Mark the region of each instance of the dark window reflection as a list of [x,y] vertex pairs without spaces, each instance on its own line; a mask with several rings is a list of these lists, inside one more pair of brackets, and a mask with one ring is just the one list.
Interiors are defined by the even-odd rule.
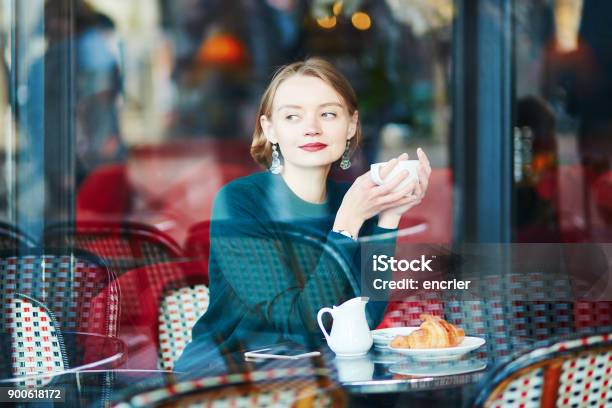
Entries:
[[612,33],[609,14],[612,4],[604,0],[522,1],[515,1],[516,15],[516,76],[517,92],[515,126],[515,179],[517,195],[515,240],[525,242],[608,242],[612,229],[611,203],[612,197],[612,175],[610,166],[612,154]]

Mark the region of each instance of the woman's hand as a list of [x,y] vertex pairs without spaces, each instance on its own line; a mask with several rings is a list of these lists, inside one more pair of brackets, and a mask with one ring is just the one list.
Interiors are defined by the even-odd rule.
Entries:
[[378,226],[391,229],[397,228],[402,214],[420,203],[424,197],[429,184],[429,178],[431,174],[431,168],[429,160],[423,150],[420,148],[416,150],[420,162],[417,169],[418,177],[418,182],[414,184],[414,188],[406,198],[408,203],[395,206],[382,211],[379,216]]
[[[409,205],[415,200],[414,193],[418,186],[422,191],[422,185],[416,180],[411,181],[408,185],[397,191],[393,191],[410,173],[404,169],[388,182],[380,186],[372,181],[369,171],[356,179],[345,195],[336,215],[333,230],[345,230],[356,238],[364,221],[387,210]],[[391,160],[379,170],[382,179],[388,176],[399,160],[408,160],[408,155],[404,153],[398,157]],[[392,220],[386,217],[387,224],[383,225],[379,222],[379,226],[387,228],[394,228],[398,226],[388,226]]]

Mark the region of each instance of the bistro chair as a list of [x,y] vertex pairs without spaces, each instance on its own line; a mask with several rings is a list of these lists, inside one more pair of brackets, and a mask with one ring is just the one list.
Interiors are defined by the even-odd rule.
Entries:
[[603,326],[612,326],[612,302],[606,294],[606,288],[609,282],[610,255],[606,253],[604,245],[592,242],[590,243],[576,243],[569,245],[565,245],[565,266],[574,282],[576,297],[573,307],[573,318],[576,329],[582,331]]
[[[174,363],[174,356],[178,357],[191,338],[191,328],[195,322],[205,311],[208,305],[207,275],[190,261],[177,261],[142,266],[127,271],[117,278],[116,283],[121,291],[118,337],[127,345],[129,358],[125,368],[154,370],[162,368],[171,369]],[[103,291],[99,296],[103,298],[109,295]],[[135,296],[125,296],[127,292]]]
[[[321,241],[321,237],[317,237],[307,231],[301,231],[291,227],[294,229],[277,231],[278,235],[274,241],[269,243],[272,247],[280,245],[284,247],[286,254],[285,262],[289,265],[296,274],[301,274],[298,278],[307,278],[309,273],[317,266],[321,267],[329,273],[330,278],[344,278],[348,287],[356,297],[360,292],[360,284],[351,273],[350,266],[340,253],[336,248]],[[327,282],[319,282],[320,285],[332,285],[331,281]],[[327,288],[326,286],[325,290],[330,290],[325,294],[330,294],[335,288]],[[351,296],[344,300],[352,298]]]
[[32,248],[36,246],[35,240],[20,230],[15,226],[7,222],[0,221],[0,250],[14,249],[25,248]]
[[[208,278],[207,274],[210,250],[210,221],[206,220],[193,225],[189,231],[184,253],[191,263],[191,267],[206,273],[205,280],[198,285],[187,287],[176,287],[164,294],[160,309],[160,360],[163,368],[171,369],[174,363],[180,356],[185,346],[191,339],[191,329],[200,316],[204,314],[208,306]],[[266,255],[274,253],[281,248],[286,257],[283,259],[299,280],[307,277],[309,272],[318,265],[327,269],[332,273],[340,273],[348,278],[352,290],[357,293],[358,285],[348,270],[348,265],[334,249],[326,245],[322,245],[320,239],[300,230],[275,229],[278,236],[268,239],[258,239],[256,246],[248,245],[249,241],[237,236],[235,245],[232,237],[222,237],[223,245],[229,245],[235,248],[242,248],[251,255],[254,262],[266,269],[266,265],[276,267],[275,262],[268,259]],[[223,259],[225,269],[239,270],[243,265],[231,265],[231,256]]]
[[154,227],[145,224],[132,221],[117,221],[81,220],[75,224],[65,223],[54,224],[45,229],[44,239],[45,245],[52,247],[78,248],[94,253],[103,259],[118,276],[128,270],[142,266],[172,261],[181,257],[181,250],[177,243],[169,236]]
[[162,296],[159,315],[159,356],[160,368],[168,370],[172,370],[174,366],[174,362],[180,357],[185,347],[191,340],[191,330],[199,318],[206,312],[209,302],[209,292],[208,288],[204,283],[191,286],[186,286],[174,289],[167,290]]
[[190,261],[195,266],[199,267],[202,272],[206,274],[206,279],[205,284],[208,284],[208,266],[210,251],[210,220],[206,220],[195,223],[191,226],[188,231],[187,237],[184,244],[183,251],[184,257]]
[[121,306],[129,315],[133,311],[138,311],[142,309],[141,303],[143,295],[142,288],[147,287],[156,296],[163,287],[167,280],[181,280],[182,270],[172,266],[172,262],[181,258],[181,250],[173,239],[152,226],[130,221],[79,221],[76,225],[64,224],[55,224],[46,229],[44,238],[46,245],[83,249],[94,253],[105,261],[115,276],[120,277],[128,271],[143,268],[147,274],[139,273],[140,279],[147,279],[143,282],[139,282],[131,278],[122,279],[117,283],[122,293]]
[[210,251],[210,220],[205,220],[194,224],[190,227],[184,247],[184,255],[193,259],[205,259],[207,262]]
[[[324,305],[330,305],[332,301],[337,304],[343,301],[340,297],[343,292],[337,287],[340,276],[354,294],[346,299],[355,296],[359,293],[358,284],[349,270],[348,264],[335,248],[322,244],[321,239],[301,230],[275,229],[276,236],[268,238],[257,238],[255,243],[250,238],[238,237],[219,237],[217,252],[226,255],[214,262],[223,262],[223,269],[229,274],[239,273],[245,267],[225,252],[224,248],[231,247],[233,251],[239,250],[258,267],[262,268],[261,282],[253,282],[237,275],[230,278],[237,284],[253,285],[253,287],[236,288],[244,293],[261,290],[266,290],[277,280],[274,278],[290,271],[291,276],[285,277],[290,280],[295,279],[296,285],[303,284],[310,277],[310,273],[317,267],[322,268],[328,273],[329,281],[316,281],[323,299],[335,299],[322,301]],[[159,315],[160,362],[162,368],[172,369],[175,361],[179,358],[186,345],[191,339],[191,331],[195,323],[207,310],[209,299],[207,276],[199,275],[198,280],[207,279],[187,286],[171,282],[162,296]],[[203,235],[208,236],[208,222],[198,224]],[[271,258],[270,255],[278,252],[282,250],[283,258]],[[191,277],[198,266],[190,263]],[[209,261],[200,255],[199,259],[189,258],[193,261]],[[196,241],[193,237],[196,228],[192,228],[192,243]],[[197,244],[204,246],[204,239],[200,239]],[[199,253],[208,253],[208,248]],[[316,316],[316,307],[311,316]],[[265,288],[257,288],[261,284]]]
[[190,381],[181,381],[176,384],[163,388],[142,392],[115,406],[123,408],[128,407],[246,407],[252,406],[297,407],[348,407],[348,397],[343,391],[335,386],[325,370],[311,367],[301,367],[299,368],[282,368],[198,378]]
[[[0,328],[2,332],[3,359],[8,360],[3,363],[3,375],[7,375],[10,370],[14,379],[24,379],[12,384],[29,388],[46,386],[54,379],[51,374],[63,371],[68,365],[68,358],[60,329],[52,312],[41,302],[29,296],[19,293],[15,293],[5,297],[4,301],[0,306]],[[6,366],[10,364],[10,369]]]
[[[332,294],[342,293],[332,284],[334,275],[343,277],[355,295],[359,293],[358,284],[349,271],[349,266],[339,253],[331,246],[322,244],[321,240],[302,230],[276,230],[277,236],[269,239],[258,239],[256,247],[240,236],[236,242],[231,238],[221,246],[229,245],[247,252],[255,264],[269,273],[271,268],[279,267],[277,260],[268,259],[269,255],[282,248],[283,261],[295,276],[296,281],[308,278],[311,271],[317,266],[329,272],[330,282],[318,282],[322,295],[326,298],[340,299]],[[191,331],[195,323],[207,310],[209,299],[208,289],[203,281],[187,286],[171,281],[162,296],[159,325],[160,359],[162,368],[172,369],[175,361],[179,358],[186,345],[191,339]],[[235,272],[244,266],[238,264],[234,265],[231,256],[225,256],[223,260],[225,269]],[[197,264],[189,263],[191,272],[185,271],[190,276],[194,276],[193,270],[198,270]],[[258,284],[269,285],[274,281],[273,275],[268,279],[264,279]],[[200,232],[207,235],[208,226],[202,222]],[[200,274],[198,279],[206,279],[208,277]],[[242,290],[252,290],[250,287]]]
[[132,194],[128,180],[126,165],[122,163],[118,164],[107,164],[98,166],[83,180],[78,189],[76,201],[76,205],[77,221],[84,217],[122,217],[129,213],[132,204],[131,199]]
[[433,294],[427,299],[422,297],[412,296],[408,296],[390,301],[385,312],[383,320],[377,328],[380,329],[386,328],[419,326],[423,322],[420,318],[421,314],[428,314],[443,317],[443,304],[439,296]]
[[595,328],[603,326],[612,326],[612,302],[608,301],[578,301],[574,303],[574,316],[575,324],[577,329],[586,330],[589,328]]
[[[17,254],[13,251],[0,252],[0,302],[5,303],[7,299],[15,293],[21,293],[43,302],[53,314],[62,330],[77,331],[110,336],[115,336],[117,329],[117,318],[119,311],[119,289],[116,284],[114,275],[100,258],[85,251],[79,250],[47,249],[33,249]],[[107,295],[103,298],[97,296],[103,292]]]
[[[48,365],[46,352],[49,350],[54,359],[54,371],[63,371],[72,360],[79,365],[95,362],[99,351],[88,343],[89,337],[75,337],[67,344],[58,333],[83,333],[100,336],[115,337],[117,333],[120,307],[119,299],[120,295],[115,276],[100,257],[79,249],[67,249],[35,248],[28,251],[7,251],[0,253],[0,304],[11,304],[13,298],[16,294],[25,295],[38,308],[37,312],[41,324],[45,321],[53,321],[56,334],[60,348],[63,365],[58,364],[58,348],[47,347],[43,353],[43,361],[34,359],[38,367]],[[114,378],[113,371],[103,373],[102,399],[107,400]],[[37,345],[48,341],[43,334],[42,339],[34,340]],[[23,314],[21,323],[30,321]],[[42,313],[43,308],[51,318],[45,317]],[[16,317],[15,324],[19,324],[21,320]],[[41,386],[32,382],[31,386]]]
[[[211,241],[207,241],[207,222],[192,227],[191,247],[185,253],[194,255],[188,259],[200,260],[207,264],[213,262],[228,275],[227,278],[233,281],[236,286],[234,289],[242,293],[258,293],[272,290],[271,285],[283,285],[288,282],[277,282],[279,277],[286,279],[297,285],[303,285],[311,278],[310,273],[318,267],[328,272],[326,281],[316,282],[323,300],[327,302],[331,299],[339,300],[348,288],[352,295],[345,300],[358,295],[360,291],[360,284],[351,272],[348,262],[335,247],[324,243],[324,238],[307,229],[301,229],[281,223],[270,223],[270,237],[251,237],[223,235]],[[242,276],[245,266],[241,260],[248,260],[250,266],[258,268],[260,282],[254,282],[247,276]],[[203,258],[211,254],[208,242],[215,247],[216,259]],[[224,230],[221,224],[218,229]]]
[[506,407],[544,408],[561,407],[607,407],[612,406],[612,338],[609,331],[603,334],[560,340],[533,349],[500,366],[488,377],[483,382],[479,388],[480,392],[474,402],[473,407],[501,408]]
[[514,246],[511,253],[505,247],[493,245],[491,246],[468,246],[463,249],[464,264],[461,278],[471,280],[471,289],[467,294],[460,291],[444,291],[445,300],[444,305],[445,318],[450,322],[463,328],[468,335],[487,338],[486,348],[490,355],[501,357],[510,355],[527,344],[557,336],[572,334],[575,330],[573,316],[572,288],[570,278],[561,268],[559,248],[550,246],[543,247],[531,245]]
[[565,302],[515,301],[502,298],[495,298],[476,301],[449,301],[445,303],[445,318],[450,322],[463,328],[468,335],[487,338],[486,348],[488,352],[499,357],[507,356],[528,343],[560,335],[568,334],[573,332],[571,311],[571,303]]
[[[184,256],[199,267],[208,277],[208,264],[210,252],[210,220],[205,220],[192,225],[189,229],[183,250]],[[207,280],[205,283],[208,284]]]
[[[114,371],[104,370],[112,360],[121,358],[120,354],[110,354],[123,352],[120,346],[109,352],[108,345],[119,346],[119,342],[115,339],[95,334],[63,331],[60,327],[55,315],[43,302],[21,293],[12,293],[0,307],[0,345],[3,352],[0,358],[2,374],[0,381],[5,387],[35,388],[46,387],[66,387],[66,404],[73,405],[81,398],[79,382],[80,374],[92,370],[100,375],[97,385],[98,392],[87,391],[87,397],[97,401],[99,406],[107,406],[114,379]],[[96,360],[87,360],[92,353],[98,356]]]

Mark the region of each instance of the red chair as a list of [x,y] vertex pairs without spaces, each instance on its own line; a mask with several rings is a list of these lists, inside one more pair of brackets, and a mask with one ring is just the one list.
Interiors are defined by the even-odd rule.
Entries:
[[210,220],[205,220],[195,224],[190,227],[187,239],[184,248],[184,254],[191,258],[204,258],[208,260],[210,243]]
[[98,254],[119,276],[126,271],[140,266],[168,262],[181,258],[182,251],[176,242],[168,235],[151,226],[131,221],[80,220],[75,226],[68,223],[60,223],[51,225],[45,230],[44,241],[47,246],[77,248]]
[[76,208],[77,221],[84,221],[96,219],[107,220],[111,219],[120,220],[128,219],[154,225],[165,232],[178,242],[183,242],[191,225],[204,217],[209,217],[215,195],[222,186],[237,178],[251,174],[259,169],[249,156],[249,144],[242,141],[208,141],[185,141],[165,143],[160,146],[146,146],[133,149],[127,162],[123,164],[100,166],[87,177],[78,190]]
[[79,188],[77,196],[76,205],[77,220],[82,219],[87,219],[97,215],[112,216],[121,217],[128,213],[131,207],[131,190],[128,184],[126,166],[123,164],[108,165],[100,166],[87,177]]
[[[161,342],[160,338],[182,336],[181,341],[188,342],[192,325],[204,313],[203,302],[196,303],[198,310],[189,310],[191,318],[182,320],[184,316],[179,318],[178,325],[169,324],[167,319],[162,319],[160,311],[168,308],[173,309],[172,301],[164,300],[168,296],[177,296],[176,291],[182,288],[204,288],[208,277],[199,269],[198,264],[187,261],[178,261],[147,265],[132,269],[123,273],[117,280],[117,284],[122,293],[118,337],[127,344],[128,354],[128,360],[123,368],[136,369],[146,369],[171,368],[172,364],[163,364],[162,355],[168,356],[160,346]],[[169,326],[181,328],[180,332],[170,335],[163,330]],[[195,300],[201,300],[201,291],[195,293]],[[181,310],[188,310],[188,304],[181,305]],[[101,297],[106,296],[102,292]]]
[[127,165],[127,175],[134,199],[138,204],[138,213],[134,210],[128,215],[138,217],[144,213],[150,218],[167,220],[169,227],[164,230],[180,243],[184,243],[189,227],[199,220],[210,218],[214,197],[222,186],[235,179],[258,171],[258,167],[251,158],[249,152],[249,144],[242,140],[206,140],[169,142],[158,146],[146,146],[133,149],[130,153],[130,158]]
[[210,251],[210,220],[205,220],[191,226],[189,230],[187,239],[184,248],[184,256],[195,264],[199,265],[199,267],[206,275],[206,284],[208,284],[208,262]]

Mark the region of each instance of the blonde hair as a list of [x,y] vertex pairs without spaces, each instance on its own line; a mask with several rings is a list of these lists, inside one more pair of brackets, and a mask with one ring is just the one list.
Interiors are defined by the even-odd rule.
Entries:
[[[273,101],[278,88],[282,82],[295,75],[312,76],[322,80],[333,88],[342,98],[348,109],[349,115],[352,116],[357,109],[357,98],[354,90],[346,78],[328,62],[319,58],[308,58],[308,59],[283,66],[277,70],[262,97],[256,117],[256,122],[250,152],[255,161],[265,167],[269,166],[271,162],[272,145],[265,137],[260,121],[261,115],[271,118]],[[350,153],[355,150],[361,139],[361,126],[358,120],[355,133],[350,143]]]

